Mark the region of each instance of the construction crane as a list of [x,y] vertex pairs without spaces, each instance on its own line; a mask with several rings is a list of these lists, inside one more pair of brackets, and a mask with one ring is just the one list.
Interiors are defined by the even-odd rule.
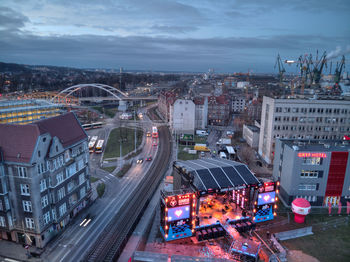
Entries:
[[310,54],[309,58],[309,62],[312,68],[312,70],[310,67],[310,75],[311,85],[314,81],[315,84],[319,86],[319,83],[320,81],[323,68],[323,67],[327,67],[327,60],[326,58],[327,56],[325,51],[319,60],[318,57],[318,49],[317,51],[316,59],[314,62],[312,59],[312,55]]
[[343,68],[345,68],[345,56],[343,55],[341,60],[339,64],[338,65],[338,61],[337,63],[334,75],[334,81],[336,85],[338,85],[340,81],[341,75]]
[[278,76],[279,78],[279,82],[280,86],[282,86],[283,76],[285,72],[285,70],[281,59],[280,54],[278,54],[274,68],[276,68],[277,64],[278,66],[279,72]]

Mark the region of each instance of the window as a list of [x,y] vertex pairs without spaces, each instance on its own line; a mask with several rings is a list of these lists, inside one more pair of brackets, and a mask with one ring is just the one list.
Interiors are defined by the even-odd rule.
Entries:
[[41,157],[41,153],[39,149],[38,153],[38,157]]
[[324,158],[316,157],[306,157],[302,159],[303,164],[310,165],[322,165],[323,159]]
[[25,220],[26,224],[26,227],[30,229],[34,229],[35,226],[33,218],[27,218],[26,216]]
[[45,208],[48,204],[48,195],[46,195],[42,197],[41,200],[41,204],[42,208]]
[[74,162],[73,164],[68,167],[67,170],[67,176],[69,177],[73,175],[77,172],[76,165]]
[[44,179],[43,178],[40,182],[40,192],[42,192],[47,189],[46,180]]
[[317,189],[317,185],[315,184],[299,184],[298,186],[298,190],[309,191],[313,191],[317,190],[316,187]]
[[46,212],[43,216],[44,223],[45,225],[49,223],[50,221],[50,211]]
[[2,227],[6,227],[5,218],[2,216],[0,216],[0,226]]
[[3,211],[3,204],[1,198],[0,201],[0,211]]
[[81,158],[78,162],[78,170],[82,170],[84,167],[84,160],[82,159]]
[[56,210],[54,209],[52,209],[52,219],[55,220],[56,218]]
[[29,196],[30,194],[29,189],[29,185],[27,184],[20,184],[21,195],[25,195]]
[[42,173],[46,172],[46,165],[42,163],[41,163],[37,165],[37,168],[38,174],[42,174]]
[[79,175],[79,185],[80,185],[85,182],[85,173],[83,173]]
[[31,201],[27,201],[23,200],[22,202],[23,206],[23,210],[26,212],[32,212],[32,208]]
[[85,186],[81,188],[80,191],[80,198],[81,200],[84,196],[85,198],[86,193]]
[[74,189],[75,185],[74,181],[70,181],[67,186],[68,192],[70,192]]
[[61,218],[66,212],[66,203],[62,204],[59,208],[59,214]]
[[60,173],[56,175],[57,185],[61,184],[62,183],[64,179],[63,176],[63,172],[60,172]]
[[64,199],[63,198],[65,195],[65,188],[63,187],[59,189],[58,192],[58,200]]
[[20,177],[27,178],[27,171],[26,167],[17,167],[18,176]]

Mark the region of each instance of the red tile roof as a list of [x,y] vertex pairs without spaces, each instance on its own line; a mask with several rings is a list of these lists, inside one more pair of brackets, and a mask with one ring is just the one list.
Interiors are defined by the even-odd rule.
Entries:
[[43,134],[48,133],[53,137],[58,137],[60,141],[65,148],[87,138],[86,134],[79,122],[73,113],[69,113],[47,119],[24,125],[0,124],[0,147],[3,155],[4,161],[19,162],[30,162],[38,137]]

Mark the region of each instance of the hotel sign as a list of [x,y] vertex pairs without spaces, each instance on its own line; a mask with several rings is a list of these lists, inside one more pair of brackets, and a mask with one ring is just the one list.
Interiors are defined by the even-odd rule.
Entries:
[[318,153],[304,152],[300,152],[299,154],[298,152],[298,157],[304,158],[306,157],[321,158],[325,158],[327,157],[326,153]]

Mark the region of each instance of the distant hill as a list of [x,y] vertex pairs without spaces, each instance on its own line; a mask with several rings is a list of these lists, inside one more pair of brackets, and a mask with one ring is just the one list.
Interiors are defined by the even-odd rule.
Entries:
[[28,69],[26,65],[17,64],[13,63],[6,63],[0,62],[0,72],[26,72],[31,70],[29,69]]

